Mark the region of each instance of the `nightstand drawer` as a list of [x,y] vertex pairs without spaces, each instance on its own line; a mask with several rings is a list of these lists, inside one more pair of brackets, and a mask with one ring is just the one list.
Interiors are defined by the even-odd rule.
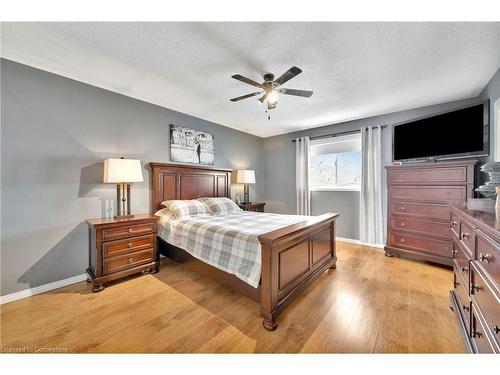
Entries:
[[145,263],[154,261],[154,250],[155,249],[151,248],[146,250],[129,254],[123,256],[110,258],[104,260],[103,264],[103,268],[104,274],[109,274],[121,270],[129,268]]
[[148,249],[154,247],[155,235],[153,234],[121,240],[114,241],[108,242],[103,243],[103,257],[106,258],[114,257],[136,252]]
[[101,238],[104,242],[105,240],[118,239],[122,239],[120,238],[135,236],[155,232],[155,223],[147,223],[130,225],[126,225],[115,227],[102,229],[101,234]]

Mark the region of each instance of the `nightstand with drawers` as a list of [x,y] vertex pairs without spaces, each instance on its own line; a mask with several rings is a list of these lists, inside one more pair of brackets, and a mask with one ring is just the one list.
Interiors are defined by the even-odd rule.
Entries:
[[119,279],[137,273],[158,273],[159,261],[157,246],[157,225],[158,217],[150,214],[140,214],[126,219],[109,218],[86,220],[89,227],[89,266],[87,270],[89,280],[93,285],[92,292],[99,292],[104,288],[103,284],[113,280]]
[[264,212],[264,209],[265,203],[264,203],[255,202],[246,204],[242,203],[238,204],[239,207],[245,211],[262,212]]

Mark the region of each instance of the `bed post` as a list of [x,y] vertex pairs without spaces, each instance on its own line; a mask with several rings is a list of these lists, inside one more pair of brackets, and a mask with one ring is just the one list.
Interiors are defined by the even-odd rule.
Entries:
[[[261,315],[263,318],[263,325],[267,330],[272,331],[279,327],[276,318],[276,314],[273,314],[273,309],[277,302],[273,296],[277,296],[277,292],[278,286],[276,277],[278,273],[276,263],[276,257],[273,253],[271,244],[262,244],[262,262],[261,285]],[[273,268],[275,269],[273,273]]]

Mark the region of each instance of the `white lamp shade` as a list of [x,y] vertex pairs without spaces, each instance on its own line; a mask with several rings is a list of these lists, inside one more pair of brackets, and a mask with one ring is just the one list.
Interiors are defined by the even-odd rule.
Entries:
[[240,184],[254,184],[255,182],[255,171],[253,170],[238,170],[237,173],[237,183]]
[[103,183],[123,183],[142,182],[143,180],[142,168],[141,165],[140,160],[130,159],[108,159],[104,161],[104,168]]

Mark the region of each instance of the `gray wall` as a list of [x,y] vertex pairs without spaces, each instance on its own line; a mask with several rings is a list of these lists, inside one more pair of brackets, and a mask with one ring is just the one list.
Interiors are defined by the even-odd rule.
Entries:
[[495,103],[500,97],[500,68],[491,79],[485,89],[481,92],[480,97],[483,100],[490,99],[490,159],[493,161],[494,157],[495,137],[497,137],[497,130],[494,125],[497,124],[499,119],[496,119],[495,107]]
[[[295,144],[291,142],[295,138],[303,136],[316,136],[358,129],[363,126],[382,124],[391,125],[397,123],[454,109],[466,105],[479,102],[479,97],[465,100],[447,103],[356,120],[272,137],[264,139],[264,175],[266,210],[270,212],[283,213],[296,213],[295,192]],[[337,234],[341,237],[359,239],[359,192],[313,192],[311,205],[314,214],[319,214],[331,211],[341,213],[337,221],[338,229]],[[383,165],[392,165],[392,128],[388,127],[383,131],[382,144],[382,153]],[[384,223],[385,225],[386,195],[385,172],[383,184],[384,188],[383,202],[384,206]]]
[[[215,166],[238,169],[248,167],[256,170],[257,183],[251,193],[253,199],[258,200],[264,197],[262,145],[261,138],[170,110],[3,59],[1,63],[1,177],[2,181],[1,202],[1,295],[45,284],[84,273],[88,255],[88,234],[84,219],[101,217],[105,200],[115,200],[115,189],[113,185],[102,184],[102,159],[121,156],[140,159],[145,164],[151,161],[169,162],[169,123],[211,132],[215,136],[216,152]],[[145,182],[134,184],[132,191],[133,212],[150,212],[149,171],[144,169]]]

